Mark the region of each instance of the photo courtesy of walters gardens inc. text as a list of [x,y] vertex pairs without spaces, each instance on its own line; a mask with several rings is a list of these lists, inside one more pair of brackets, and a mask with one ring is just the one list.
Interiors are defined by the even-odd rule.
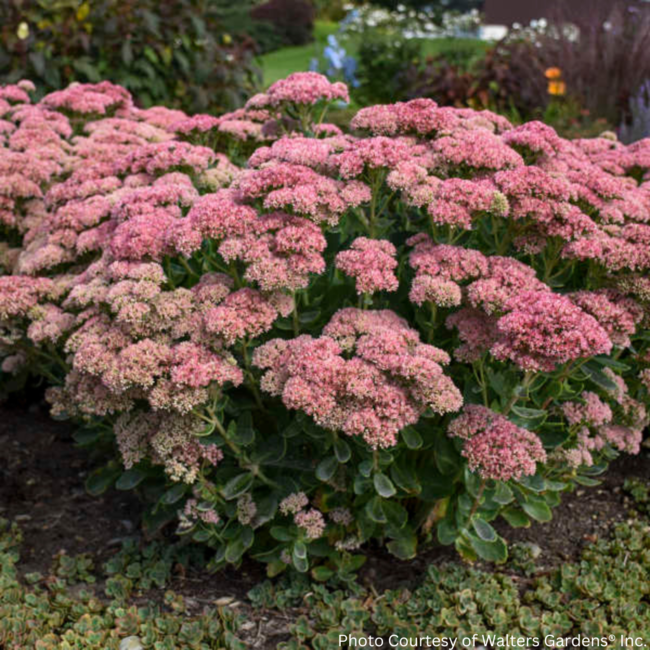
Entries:
[[647,647],[642,637],[626,637],[622,635],[618,638],[614,635],[598,637],[556,637],[551,634],[547,635],[543,638],[535,637],[524,637],[512,635],[500,636],[493,634],[474,634],[470,636],[458,638],[434,637],[429,636],[417,637],[403,637],[397,634],[392,634],[387,640],[381,637],[359,637],[344,635],[339,636],[339,647],[378,647],[407,648],[447,648],[451,650],[456,648],[469,647],[520,648],[573,648],[577,647],[586,648],[605,648],[617,644],[621,644],[617,647]]
[[372,648],[463,650],[650,650],[650,3],[646,0],[196,0],[66,0],[62,3],[4,0],[0,2],[0,552],[0,650],[324,650]]

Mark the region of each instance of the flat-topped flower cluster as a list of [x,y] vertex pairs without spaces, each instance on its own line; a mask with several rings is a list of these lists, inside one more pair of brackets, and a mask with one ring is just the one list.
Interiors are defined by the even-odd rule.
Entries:
[[162,107],[138,110],[125,90],[110,83],[75,85],[30,103],[31,82],[0,88],[0,301],[2,372],[14,381],[29,374],[46,380],[54,416],[72,418],[114,443],[125,470],[109,466],[91,478],[90,485],[150,486],[157,513],[179,518],[179,530],[218,549],[214,564],[238,563],[246,552],[268,563],[271,574],[291,565],[302,572],[319,561],[318,576],[353,571],[363,559],[353,551],[372,538],[383,540],[398,557],[412,557],[420,540],[435,530],[440,543],[453,543],[466,558],[505,559],[505,545],[489,522],[502,515],[514,526],[548,518],[561,493],[591,483],[619,451],[638,452],[647,426],[650,383],[650,139],[625,147],[611,135],[568,142],[539,121],[516,126],[492,112],[442,107],[427,99],[361,109],[345,130],[323,121],[327,107],[347,99],[347,89],[315,73],[298,73],[278,82],[231,115],[188,115]]

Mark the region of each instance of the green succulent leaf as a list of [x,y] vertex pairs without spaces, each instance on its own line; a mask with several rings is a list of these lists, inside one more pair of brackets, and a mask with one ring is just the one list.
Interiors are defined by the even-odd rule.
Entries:
[[244,411],[237,421],[236,425],[235,434],[230,437],[237,445],[247,446],[253,443],[255,436],[255,432],[253,426],[253,422],[252,413],[249,411]]
[[168,505],[171,505],[179,501],[185,494],[188,488],[186,484],[182,483],[178,483],[172,487],[163,494],[161,498],[161,502]]
[[387,547],[390,553],[402,560],[409,560],[415,558],[417,551],[417,537],[414,535],[410,535],[406,537],[393,540],[387,543]]
[[365,507],[365,512],[370,520],[376,523],[383,524],[387,523],[388,520],[382,506],[382,500],[380,496],[375,496],[368,501]]
[[476,533],[481,540],[488,542],[494,542],[497,538],[497,534],[493,527],[487,522],[479,517],[475,516],[472,520],[472,525]]
[[508,554],[507,546],[504,540],[497,536],[493,541],[487,541],[470,533],[467,533],[467,538],[471,547],[476,553],[478,557],[488,562],[503,563],[507,560]]
[[116,489],[123,490],[129,490],[138,486],[146,478],[146,474],[137,468],[132,468],[122,473],[122,474],[117,480],[115,484]]
[[270,530],[270,535],[275,539],[282,542],[288,542],[292,540],[293,536],[287,527],[279,526],[273,526]]
[[435,440],[434,446],[435,460],[436,465],[441,474],[445,475],[449,475],[457,471],[459,467],[460,456],[456,450],[451,440],[446,436],[442,435],[438,435]]
[[509,507],[504,509],[500,512],[501,516],[507,521],[509,525],[516,528],[521,527],[529,527],[531,523],[530,519],[521,509],[514,507]]
[[334,444],[334,449],[336,457],[339,463],[344,464],[350,460],[351,456],[351,450],[349,444],[345,441],[339,438],[338,437]]
[[312,568],[311,574],[314,579],[319,582],[324,582],[326,581],[335,575],[335,571],[330,568],[322,565]]
[[336,456],[329,456],[321,461],[316,468],[316,476],[320,481],[327,482],[333,477],[337,470],[339,465],[339,462]]
[[549,522],[552,518],[552,514],[548,505],[541,499],[538,498],[529,500],[520,504],[525,513],[534,519],[540,522]]
[[423,442],[422,438],[420,434],[415,428],[411,426],[406,426],[401,432],[402,437],[405,443],[408,448],[414,450],[418,449],[422,447]]
[[376,492],[382,497],[387,499],[395,495],[397,491],[393,483],[387,475],[381,472],[376,472],[373,477],[373,482]]
[[228,481],[222,489],[222,495],[227,500],[231,500],[235,499],[249,491],[254,481],[254,475],[250,472],[246,472],[236,476]]
[[439,542],[443,545],[449,545],[455,542],[459,534],[457,526],[452,519],[445,518],[438,524],[437,531],[437,537]]
[[99,496],[109,488],[113,484],[120,473],[120,469],[109,465],[99,469],[90,474],[85,483],[86,490],[93,496]]
[[503,482],[499,481],[491,498],[496,502],[501,505],[506,505],[510,503],[514,500],[514,495],[511,489]]
[[601,370],[597,364],[593,362],[588,362],[581,367],[581,368],[591,381],[593,383],[600,388],[606,391],[613,392],[617,390],[617,386],[615,382]]
[[546,410],[536,409],[515,405],[513,405],[511,411],[510,419],[520,426],[530,430],[537,430],[546,420],[548,415]]
[[403,528],[406,524],[408,519],[408,513],[404,507],[395,501],[385,501],[381,504],[388,523],[396,530]]

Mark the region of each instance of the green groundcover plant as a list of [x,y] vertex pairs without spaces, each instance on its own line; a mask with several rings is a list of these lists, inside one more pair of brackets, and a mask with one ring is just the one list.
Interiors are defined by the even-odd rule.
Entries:
[[153,505],[145,522],[153,527],[177,518],[180,532],[215,549],[212,567],[240,563],[245,554],[266,563],[271,576],[291,567],[321,579],[352,574],[363,562],[362,545],[375,539],[400,558],[412,558],[423,539],[454,545],[463,558],[505,562],[508,548],[491,523],[500,517],[515,527],[548,520],[563,491],[592,484],[619,452],[638,453],[646,424],[650,367],[648,321],[650,298],[650,140],[624,146],[610,136],[569,142],[539,121],[517,126],[488,111],[439,107],[431,99],[363,108],[351,121],[349,134],[323,121],[328,104],[349,100],[347,88],[316,73],[296,73],[249,100],[244,109],[218,117],[135,107],[127,90],[111,84],[75,85],[30,103],[30,81],[0,90],[0,214],[4,235],[0,297],[5,375],[16,378],[27,372],[46,380],[53,414],[84,423],[77,439],[95,449],[114,440],[120,456],[89,478],[89,490],[137,488]]
[[[21,530],[0,519],[0,641],[7,650],[78,648],[104,650],[117,650],[125,639],[148,649],[171,650],[242,649],[251,645],[250,621],[262,613],[260,624],[253,627],[254,642],[268,631],[262,623],[278,613],[293,620],[278,647],[283,650],[326,649],[342,647],[369,647],[369,638],[386,647],[421,645],[419,639],[457,640],[457,645],[476,634],[479,642],[495,646],[494,637],[537,640],[536,647],[571,647],[577,638],[588,639],[590,647],[622,648],[650,641],[650,529],[645,518],[616,525],[611,538],[587,546],[579,560],[549,571],[528,557],[525,582],[514,572],[519,569],[514,559],[492,574],[455,563],[431,565],[412,589],[394,588],[379,593],[354,583],[345,588],[315,583],[303,574],[292,573],[251,588],[245,604],[223,596],[200,613],[189,614],[191,598],[170,590],[179,586],[178,579],[172,581],[172,565],[203,567],[196,547],[152,543],[140,550],[135,540],[128,540],[118,552],[96,572],[88,555],[58,557],[47,575],[21,572]],[[151,589],[166,589],[163,597]]]

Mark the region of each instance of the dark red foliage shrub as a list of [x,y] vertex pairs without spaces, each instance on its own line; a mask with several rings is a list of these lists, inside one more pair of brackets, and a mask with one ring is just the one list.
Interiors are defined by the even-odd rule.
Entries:
[[534,49],[529,43],[519,41],[508,43],[499,43],[489,50],[483,58],[469,69],[451,63],[443,56],[428,58],[424,67],[413,65],[407,70],[404,86],[409,88],[408,98],[430,97],[440,104],[460,107],[489,108],[505,112],[514,112],[525,117],[531,117],[543,109],[547,101],[546,84],[543,64],[536,58]]

